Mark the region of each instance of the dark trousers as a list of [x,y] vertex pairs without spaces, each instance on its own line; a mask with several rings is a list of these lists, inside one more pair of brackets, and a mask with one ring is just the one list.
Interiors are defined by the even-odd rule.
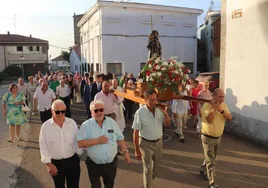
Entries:
[[124,107],[125,105],[124,116],[125,116],[130,120],[132,120],[133,110],[134,102],[130,100],[126,99],[124,99]]
[[68,96],[64,97],[59,97],[64,103],[66,107],[66,112],[65,116],[69,118],[71,118],[70,102],[70,97]]
[[103,178],[103,182],[105,186],[105,188],[113,188],[114,186],[114,181],[116,176],[117,170],[117,155],[112,162],[107,164],[97,164],[94,162],[88,157],[86,161],[87,169],[88,169],[88,173],[91,184],[91,188],[101,188],[100,176],[101,177]]
[[91,116],[90,106],[90,102],[83,102],[85,103],[85,107],[87,116],[87,119],[89,119],[93,116]]
[[56,176],[52,176],[53,180],[54,180],[55,188],[65,188],[65,179],[67,183],[67,188],[79,188],[80,172],[80,159],[76,154],[70,158],[66,159],[58,160],[54,160],[52,159],[51,161],[56,167],[58,171]]
[[42,122],[43,123],[52,117],[52,113],[50,108],[49,110],[41,111],[40,112],[40,118]]

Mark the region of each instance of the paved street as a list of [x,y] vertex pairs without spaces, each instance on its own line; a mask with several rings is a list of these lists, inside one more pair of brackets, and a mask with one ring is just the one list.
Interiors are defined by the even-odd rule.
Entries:
[[[17,145],[16,143],[12,144],[7,142],[7,141],[9,137],[8,126],[6,123],[6,118],[1,114],[3,114],[2,107],[0,109],[0,176],[1,188],[5,188],[14,187],[12,186],[16,184],[17,177],[17,173],[13,173],[19,168],[17,167],[21,164],[22,156],[25,150],[21,145]],[[1,85],[0,86],[0,99],[8,90],[9,84],[3,84]],[[26,124],[22,126],[22,130],[21,134],[23,137],[27,137],[28,132],[27,131],[29,130],[30,124]],[[2,105],[2,101],[1,99],[1,103]]]
[[[217,180],[220,187],[233,188],[243,188],[268,187],[268,152],[266,148],[236,137],[226,133],[223,138],[216,166]],[[165,134],[171,136],[171,140],[164,143],[163,157],[159,169],[159,173],[155,182],[157,188],[198,187],[207,187],[207,183],[199,177],[199,167],[203,159],[203,154],[200,139],[195,137],[192,130],[185,130],[186,144],[180,143],[171,130],[165,130]],[[38,141],[38,136],[40,128],[39,116],[33,116],[31,120],[30,132],[24,137],[24,141],[19,146],[25,150],[22,165],[17,172],[19,178],[17,188],[53,188],[53,182],[45,167],[40,161],[40,157]],[[142,188],[142,163],[134,159],[132,139],[132,129],[128,126],[125,132],[126,140],[130,150],[133,162],[131,165],[126,165],[121,155],[119,158],[118,165],[118,170],[116,179],[115,188]],[[74,104],[72,107],[73,116],[79,125],[84,119],[84,112],[82,104]],[[81,178],[80,182],[81,188],[86,188],[90,187],[85,164],[81,160]]]

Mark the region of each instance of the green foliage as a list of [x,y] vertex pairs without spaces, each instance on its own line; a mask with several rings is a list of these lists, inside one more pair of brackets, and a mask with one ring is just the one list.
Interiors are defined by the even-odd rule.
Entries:
[[5,72],[0,72],[0,82],[4,80],[7,80],[9,77],[9,75]]
[[9,66],[5,68],[3,72],[7,73],[10,77],[20,77],[22,74],[22,69],[19,67],[15,65],[9,65]]
[[60,56],[61,54],[61,57],[65,60],[69,62],[69,59],[72,49],[70,46],[69,51],[63,51],[62,49]]

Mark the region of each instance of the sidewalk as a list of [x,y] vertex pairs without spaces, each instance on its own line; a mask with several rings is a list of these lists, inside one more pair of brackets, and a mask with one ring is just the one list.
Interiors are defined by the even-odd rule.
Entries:
[[[221,145],[217,159],[216,170],[216,180],[220,187],[232,188],[245,188],[268,187],[268,153],[267,148],[254,144],[249,141],[238,138],[229,134],[225,134],[222,139]],[[199,177],[199,168],[203,159],[203,153],[200,139],[195,137],[192,130],[186,130],[185,135],[186,143],[183,144],[178,141],[178,139],[170,128],[164,134],[170,136],[171,140],[164,142],[164,147],[162,160],[159,167],[159,173],[155,181],[157,188],[180,188],[207,187],[207,182],[203,180]],[[30,137],[25,139],[22,143],[26,149],[21,167],[18,172],[19,176],[17,188],[50,188],[54,187],[52,179],[46,170],[45,166],[40,161],[40,157],[38,141],[40,126],[39,117],[35,116],[31,120],[31,128]],[[117,175],[115,184],[115,188],[142,188],[142,163],[134,159],[134,153],[132,141],[132,131],[129,125],[125,132],[125,139],[130,149],[132,160],[132,164],[128,165],[125,164],[122,156],[119,157]],[[85,164],[81,160],[81,171],[80,188],[88,188],[90,185]],[[83,120],[84,110],[82,105],[74,104],[72,108],[74,119],[79,119],[79,125]]]

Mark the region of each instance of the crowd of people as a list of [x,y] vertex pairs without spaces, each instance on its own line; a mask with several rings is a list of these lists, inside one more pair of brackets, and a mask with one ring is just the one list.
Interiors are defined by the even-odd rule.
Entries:
[[[137,80],[132,74],[125,73],[119,80],[115,74],[86,73],[82,76],[78,71],[74,75],[59,71],[44,75],[40,72],[33,76],[29,76],[26,84],[22,78],[18,79],[18,84],[11,84],[7,93],[3,97],[3,112],[7,119],[7,123],[10,127],[10,135],[9,142],[13,142],[16,132],[16,138],[20,142],[20,125],[28,121],[26,114],[21,108],[27,104],[31,110],[30,114],[39,113],[42,124],[39,140],[42,161],[46,166],[54,181],[56,188],[64,187],[66,179],[67,187],[74,188],[79,187],[80,169],[79,157],[84,151],[87,155],[86,164],[88,168],[88,173],[92,188],[101,188],[100,177],[102,177],[105,187],[113,187],[117,168],[117,157],[119,149],[124,156],[127,164],[131,163],[129,152],[124,139],[124,131],[127,121],[132,122],[134,148],[136,159],[141,160],[143,164],[144,188],[154,187],[154,182],[157,172],[157,167],[161,158],[162,149],[163,126],[170,126],[172,119],[176,128],[174,132],[182,143],[185,143],[184,131],[190,116],[192,125],[196,129],[197,137],[201,137],[205,159],[201,167],[200,174],[203,178],[209,180],[209,187],[217,187],[215,180],[215,160],[224,126],[225,120],[232,120],[231,115],[224,101],[224,92],[217,88],[213,94],[209,90],[209,83],[205,82],[200,86],[197,80],[190,78],[187,83],[178,85],[178,90],[181,95],[187,95],[211,100],[211,103],[200,103],[178,99],[170,101],[171,105],[164,108],[157,107],[157,93],[153,90],[146,91],[144,96],[146,104],[134,112],[134,102],[114,94],[115,90],[123,91],[125,87],[134,88]],[[70,105],[74,103],[84,103],[86,120],[79,128],[72,118]]]

